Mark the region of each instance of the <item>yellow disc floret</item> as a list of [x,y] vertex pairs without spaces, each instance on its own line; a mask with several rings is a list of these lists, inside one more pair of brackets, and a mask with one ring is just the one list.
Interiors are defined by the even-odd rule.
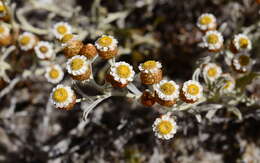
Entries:
[[217,74],[217,69],[214,67],[210,68],[209,68],[207,72],[208,76],[211,77],[215,77]]
[[249,44],[249,40],[245,38],[240,38],[239,43],[240,47],[243,48],[247,48],[248,44]]
[[110,46],[111,45],[113,40],[112,39],[112,38],[108,36],[104,36],[100,38],[99,38],[98,42],[101,46],[106,47]]
[[42,46],[38,49],[43,53],[47,53],[48,52],[48,48],[46,46]]
[[162,135],[166,135],[170,133],[172,130],[174,126],[173,126],[171,122],[167,121],[161,121],[157,126],[157,128],[158,132]]
[[119,65],[116,69],[116,71],[119,77],[122,78],[128,78],[130,76],[131,72],[130,68],[126,65]]
[[156,61],[150,60],[151,61],[147,61],[143,63],[142,67],[147,70],[149,70],[155,68],[156,68],[157,64]]
[[166,95],[170,95],[174,93],[176,89],[174,85],[170,83],[165,83],[161,85],[160,88],[161,92],[165,94]]
[[231,86],[233,82],[231,81],[226,81],[226,83],[225,83],[223,88],[226,89],[227,89]]
[[205,16],[201,18],[199,22],[199,23],[203,25],[207,25],[211,23],[212,22],[212,18],[209,16]]
[[72,39],[73,39],[74,35],[73,37],[73,34],[66,34],[62,37],[61,41],[62,43],[66,43]]
[[0,5],[0,12],[4,12],[5,10],[5,9],[4,5]]
[[0,33],[4,33],[5,32],[5,28],[2,26],[0,26]]
[[59,75],[59,71],[56,69],[52,68],[50,72],[49,71],[49,76],[53,79],[59,78],[58,77]]
[[68,98],[68,93],[66,89],[64,88],[60,88],[56,89],[53,93],[53,97],[52,97],[54,101],[59,102],[65,102]]
[[79,58],[76,58],[72,60],[71,63],[71,69],[75,71],[81,69],[83,67],[84,63],[84,61],[83,60]]
[[250,60],[250,58],[249,57],[245,55],[241,55],[239,58],[239,61],[240,65],[245,66],[247,66],[249,64]]
[[20,40],[21,45],[25,45],[24,46],[28,44],[29,43],[31,38],[28,36],[23,36]]
[[188,94],[195,95],[199,94],[200,89],[199,88],[198,86],[194,84],[190,84],[189,86],[188,84],[187,92]]
[[59,32],[62,36],[63,35],[67,32],[67,30],[66,26],[61,25],[57,27],[58,34]]
[[207,38],[208,43],[213,44],[214,44],[218,43],[219,39],[217,35],[215,34],[210,34]]

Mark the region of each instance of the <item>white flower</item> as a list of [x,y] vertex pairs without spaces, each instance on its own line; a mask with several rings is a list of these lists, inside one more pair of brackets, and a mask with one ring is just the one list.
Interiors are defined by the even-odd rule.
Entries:
[[188,81],[187,81],[183,84],[182,91],[186,99],[195,101],[199,99],[203,96],[203,88],[200,83],[194,80],[190,80]]
[[138,67],[141,72],[148,73],[153,73],[157,72],[161,67],[162,69],[162,66],[160,62],[152,60],[148,60],[150,61],[147,61],[139,65],[139,67]]
[[113,79],[123,84],[127,84],[129,82],[133,81],[133,80],[135,73],[132,66],[125,62],[124,62],[120,61],[122,62],[117,62],[111,67],[110,71],[110,75],[113,76]]
[[179,97],[179,86],[173,81],[162,80],[161,82],[160,80],[160,83],[154,85],[154,88],[156,93],[159,98],[166,101],[170,101],[175,99]]
[[73,75],[74,76],[82,75],[86,73],[89,69],[89,62],[85,56],[77,55],[75,56],[74,56],[67,61],[66,68],[69,74]]
[[235,79],[229,74],[223,74],[222,76],[224,79],[224,84],[221,91],[224,93],[227,93],[233,91],[235,87]]
[[205,48],[206,47],[210,50],[216,50],[220,49],[223,45],[223,37],[221,33],[217,31],[208,31],[203,38],[203,43]]
[[63,84],[61,84],[57,85],[55,88],[54,87],[50,96],[51,98],[51,102],[58,108],[64,108],[66,107],[73,102],[74,98],[73,97],[75,96],[74,91],[70,88],[72,87],[61,85]]
[[54,54],[53,45],[50,43],[46,41],[42,41],[38,42],[36,46],[34,48],[36,54],[39,59],[50,59],[53,55]]
[[235,70],[243,72],[246,72],[250,70],[254,62],[253,61],[248,54],[246,54],[240,53],[242,54],[235,55],[235,56],[232,61],[232,64]]
[[106,51],[115,50],[115,49],[117,46],[118,42],[113,36],[103,35],[102,35],[95,43],[96,48],[101,51]]
[[198,18],[197,25],[200,29],[204,31],[210,29],[214,29],[216,26],[216,19],[214,15],[209,13],[204,13],[206,14],[203,14]]
[[172,118],[167,114],[159,118],[155,118],[157,119],[155,120],[153,126],[152,124],[153,132],[154,130],[156,136],[161,139],[165,139],[167,140],[172,138],[177,131],[178,127],[174,119]]
[[10,35],[10,28],[6,25],[2,23],[0,25],[0,38],[4,38]]
[[72,28],[68,23],[64,22],[58,22],[60,23],[56,23],[53,28],[52,31],[54,35],[57,39],[61,39],[65,34],[69,34],[72,33]]
[[243,34],[237,34],[239,35],[235,35],[234,38],[233,43],[235,47],[238,51],[247,51],[251,50],[252,46],[251,40],[249,39],[247,35]]
[[64,73],[62,69],[59,65],[52,65],[54,66],[50,66],[46,68],[46,71],[45,76],[48,82],[55,84],[59,83],[63,78],[64,77]]
[[222,71],[221,67],[217,65],[214,63],[208,63],[208,65],[207,63],[203,69],[203,76],[205,80],[208,79],[211,81],[213,81],[220,77],[222,73]]
[[19,44],[21,49],[26,51],[29,50],[30,50],[35,46],[36,42],[36,36],[33,34],[29,32],[25,32],[19,36],[18,39]]

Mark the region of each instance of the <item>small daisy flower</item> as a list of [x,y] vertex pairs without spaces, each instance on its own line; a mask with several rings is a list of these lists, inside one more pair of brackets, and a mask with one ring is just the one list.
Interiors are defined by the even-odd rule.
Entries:
[[221,91],[224,93],[228,93],[234,90],[235,86],[235,79],[229,74],[223,74],[222,76],[224,79],[224,84]]
[[161,63],[153,60],[149,60],[139,65],[139,67],[138,67],[141,72],[140,77],[143,84],[154,84],[159,83],[162,79],[162,71],[161,69],[162,67]]
[[253,64],[253,61],[248,54],[244,54],[243,53],[236,55],[232,60],[232,66],[234,69],[236,71],[240,73],[244,73],[250,71]]
[[152,125],[153,131],[154,131],[156,136],[161,139],[165,139],[167,140],[173,138],[174,135],[177,131],[178,127],[174,119],[170,117],[170,116],[166,114],[166,115],[161,116],[160,118],[156,118],[156,120],[154,122],[153,127]]
[[35,35],[31,33],[27,32],[25,32],[18,37],[18,42],[20,46],[21,49],[25,51],[27,51],[33,49],[37,42],[37,39]]
[[78,55],[71,58],[67,61],[67,65],[66,67],[68,72],[72,77],[73,79],[78,80],[86,80],[90,78],[91,73],[90,64],[86,57]]
[[74,92],[71,88],[72,87],[61,85],[63,84],[60,84],[53,88],[52,92],[50,96],[51,97],[51,101],[57,108],[67,110],[71,110],[75,104],[76,102],[76,96]]
[[5,46],[10,45],[12,41],[12,37],[10,33],[10,28],[6,25],[2,23],[0,25],[0,45]]
[[52,31],[54,35],[57,39],[61,39],[65,34],[69,34],[72,33],[72,28],[68,23],[64,22],[58,22],[60,23],[56,23],[53,28]]
[[108,77],[108,81],[114,86],[122,88],[126,86],[129,82],[132,82],[134,77],[135,73],[132,66],[125,62],[116,62],[110,69],[110,71]]
[[149,107],[153,106],[155,103],[156,102],[154,93],[149,91],[150,90],[145,90],[142,94],[140,98],[141,102],[144,106]]
[[59,83],[63,78],[64,77],[64,73],[62,69],[59,65],[52,65],[54,66],[50,66],[46,68],[46,71],[45,76],[48,82],[55,84]]
[[239,35],[235,35],[233,40],[232,41],[231,47],[231,51],[235,53],[243,51],[244,53],[244,51],[248,51],[251,50],[252,46],[251,40],[249,39],[247,35],[243,34],[237,34]]
[[98,54],[97,51],[96,47],[92,44],[88,43],[89,44],[84,45],[81,49],[79,53],[81,55],[83,55],[89,59],[92,59]]
[[187,103],[194,103],[198,101],[203,95],[203,88],[200,83],[194,80],[188,80],[190,81],[186,81],[183,85],[182,89],[181,90],[181,99]]
[[217,65],[214,63],[208,63],[208,65],[207,63],[203,69],[203,76],[205,80],[213,81],[217,79],[221,76],[222,72],[222,71],[221,67]]
[[50,59],[53,55],[54,54],[53,45],[50,43],[46,41],[42,41],[38,42],[36,46],[34,48],[36,54],[39,59]]
[[81,40],[78,39],[78,37],[72,34],[65,34],[62,38],[61,40],[64,54],[67,58],[70,58],[79,54],[80,52],[80,51],[84,45]]
[[173,81],[161,80],[159,84],[154,85],[154,89],[156,93],[156,99],[158,103],[164,106],[168,106],[169,107],[176,103],[176,100],[179,96],[179,86]]
[[203,38],[203,42],[205,47],[206,47],[210,50],[208,51],[217,52],[222,48],[223,44],[223,37],[221,33],[217,31],[208,31]]
[[113,36],[106,35],[102,35],[100,38],[99,37],[95,43],[95,45],[97,49],[99,56],[104,59],[110,59],[117,55],[118,50],[117,46],[118,42]]
[[198,18],[197,25],[200,29],[200,30],[204,31],[211,30],[215,30],[217,25],[215,16],[214,15],[209,13],[204,13],[206,14],[203,14]]

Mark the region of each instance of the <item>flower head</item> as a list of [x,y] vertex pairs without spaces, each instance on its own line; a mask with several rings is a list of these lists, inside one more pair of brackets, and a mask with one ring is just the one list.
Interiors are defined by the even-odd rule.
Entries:
[[75,56],[71,58],[67,61],[67,65],[66,67],[69,74],[76,76],[85,74],[89,69],[90,68],[89,66],[89,62],[85,56],[75,55],[77,56]]
[[115,80],[120,83],[125,84],[127,84],[129,82],[133,81],[133,80],[135,73],[132,66],[125,62],[118,62],[116,63],[112,66],[110,70],[110,74],[113,78]]
[[53,55],[54,54],[53,45],[50,43],[46,41],[41,41],[39,42],[38,42],[36,46],[34,48],[36,54],[38,58],[43,59],[50,59]]
[[52,65],[54,66],[50,66],[46,68],[46,71],[45,76],[48,81],[49,82],[55,84],[59,83],[63,78],[64,77],[64,73],[62,69],[59,65]]
[[200,83],[194,80],[188,80],[190,81],[186,81],[183,85],[182,89],[181,90],[185,98],[185,99],[193,101],[197,101],[199,99],[203,96],[203,88]]
[[179,97],[179,86],[173,81],[162,80],[162,81],[154,86],[155,91],[158,97],[163,100],[168,101],[176,99]]
[[225,93],[231,92],[235,87],[235,79],[229,74],[223,74],[222,76],[224,79],[224,84],[222,88],[222,91]]
[[106,35],[102,35],[95,43],[96,48],[101,51],[112,51],[116,49],[117,47],[118,41],[112,36]]
[[166,115],[161,116],[160,118],[156,118],[152,127],[153,127],[153,131],[154,131],[156,136],[161,139],[171,139],[177,131],[178,127],[174,119],[170,117],[170,116],[166,114]]
[[21,49],[26,51],[29,50],[33,49],[34,45],[35,47],[36,41],[37,43],[36,36],[34,34],[27,32],[25,32],[18,37],[18,42],[20,46]]
[[242,53],[237,55],[233,58],[232,63],[232,65],[235,70],[239,72],[244,73],[250,70],[253,64],[253,62],[249,55],[247,54]]
[[216,19],[214,15],[212,14],[206,13],[204,14],[203,14],[198,18],[197,25],[200,29],[204,31],[208,30],[212,30],[212,29],[216,28]]
[[75,99],[75,95],[73,90],[68,86],[65,86],[61,84],[58,85],[54,88],[53,89],[51,95],[51,102],[58,108],[64,108],[69,107],[69,105],[73,103]]
[[214,63],[208,63],[208,65],[207,63],[203,69],[203,74],[204,78],[209,80],[212,81],[213,81],[220,77],[222,73],[222,71],[221,67],[217,65]]
[[60,23],[56,23],[53,28],[52,31],[54,35],[57,39],[61,39],[65,34],[69,34],[72,33],[72,28],[68,23],[64,22],[58,22]]
[[0,38],[4,38],[10,35],[10,28],[6,25],[2,23],[0,25]]
[[7,11],[6,12],[6,7],[4,6],[4,2],[2,1],[0,1],[0,17],[2,17],[6,15]]
[[237,34],[239,35],[235,35],[233,41],[233,43],[235,47],[238,51],[247,51],[251,50],[252,46],[251,40],[249,39],[247,35],[243,34]]
[[221,33],[217,31],[208,31],[203,38],[203,42],[205,47],[206,47],[210,50],[219,50],[223,45],[223,37]]
[[148,73],[154,73],[158,71],[158,68],[159,70],[162,66],[160,62],[152,60],[148,60],[150,61],[147,61],[139,65],[139,67],[138,67],[141,72]]

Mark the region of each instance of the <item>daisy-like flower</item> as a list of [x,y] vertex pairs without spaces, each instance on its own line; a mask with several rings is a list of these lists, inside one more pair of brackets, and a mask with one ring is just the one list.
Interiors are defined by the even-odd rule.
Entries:
[[10,33],[10,28],[6,25],[2,23],[0,25],[0,45],[5,46],[9,45],[12,41],[12,37]]
[[35,35],[31,33],[27,32],[25,32],[18,37],[18,42],[20,46],[21,49],[25,51],[27,51],[33,49],[37,42],[37,39]]
[[200,30],[204,31],[211,30],[215,30],[217,25],[215,16],[214,15],[209,13],[204,13],[206,14],[203,14],[198,18],[197,25],[200,29]]
[[233,89],[234,91],[235,85],[235,79],[229,74],[223,74],[222,76],[224,79],[224,84],[221,91],[224,93],[227,93],[232,91]]
[[59,22],[55,24],[52,30],[52,31],[54,35],[57,39],[61,39],[65,34],[69,34],[72,33],[72,28],[68,23],[64,22]]
[[173,138],[174,135],[177,131],[178,127],[174,119],[168,115],[166,114],[167,115],[163,115],[159,118],[156,118],[153,125],[152,124],[153,132],[154,130],[156,136],[161,139],[165,139],[167,140]]
[[102,35],[100,38],[99,37],[95,43],[95,45],[97,49],[99,56],[104,59],[110,59],[117,55],[118,50],[117,46],[118,42],[113,36],[106,35]]
[[38,42],[36,46],[34,48],[36,54],[39,59],[50,59],[53,55],[54,54],[53,45],[50,43],[46,41],[42,41]]
[[153,60],[149,60],[139,65],[139,67],[138,67],[141,72],[140,75],[141,80],[143,84],[154,84],[159,83],[162,79],[162,69],[161,71],[162,66],[161,63]]
[[79,38],[75,35],[68,33],[70,34],[65,34],[62,38],[61,40],[64,54],[67,58],[70,58],[79,54],[80,52],[80,51],[84,45],[80,39],[79,41]]
[[78,80],[86,80],[90,78],[91,73],[90,64],[86,57],[78,55],[71,58],[67,61],[67,65],[66,67],[68,72],[72,77],[73,79]]
[[203,38],[204,47],[206,47],[210,50],[208,51],[217,52],[222,48],[223,44],[223,37],[221,33],[217,31],[208,31]]
[[231,47],[231,51],[235,53],[243,51],[243,52],[251,50],[252,46],[251,40],[249,39],[247,35],[243,34],[238,34],[236,35],[235,35],[233,40],[232,41]]
[[63,78],[64,77],[64,73],[62,69],[59,65],[52,65],[54,66],[50,66],[46,68],[46,71],[45,76],[48,82],[55,84],[59,83]]
[[168,106],[169,107],[176,103],[176,100],[179,96],[179,86],[173,81],[161,80],[159,84],[154,85],[154,89],[156,94],[156,99],[158,103],[164,106]]
[[120,87],[120,88],[124,87],[130,82],[132,82],[134,77],[135,73],[132,66],[125,62],[121,62],[123,61],[115,63],[112,67],[111,65],[110,71],[108,76],[108,80],[113,86]]
[[55,106],[56,107],[60,109],[71,110],[75,104],[76,102],[76,96],[74,92],[71,88],[72,87],[61,85],[63,84],[60,84],[53,88],[52,92],[50,96],[51,97],[51,101]]
[[186,81],[183,85],[182,89],[181,90],[181,99],[187,103],[194,103],[198,101],[203,95],[203,88],[200,83],[194,80],[188,80],[190,81]]
[[234,69],[236,71],[240,73],[244,73],[250,71],[251,68],[253,64],[253,61],[248,54],[246,54],[242,53],[237,55],[233,58],[232,62],[232,66]]
[[208,63],[208,65],[207,63],[203,69],[203,76],[205,80],[213,81],[217,79],[221,76],[222,72],[222,71],[221,67],[217,65],[214,63]]

